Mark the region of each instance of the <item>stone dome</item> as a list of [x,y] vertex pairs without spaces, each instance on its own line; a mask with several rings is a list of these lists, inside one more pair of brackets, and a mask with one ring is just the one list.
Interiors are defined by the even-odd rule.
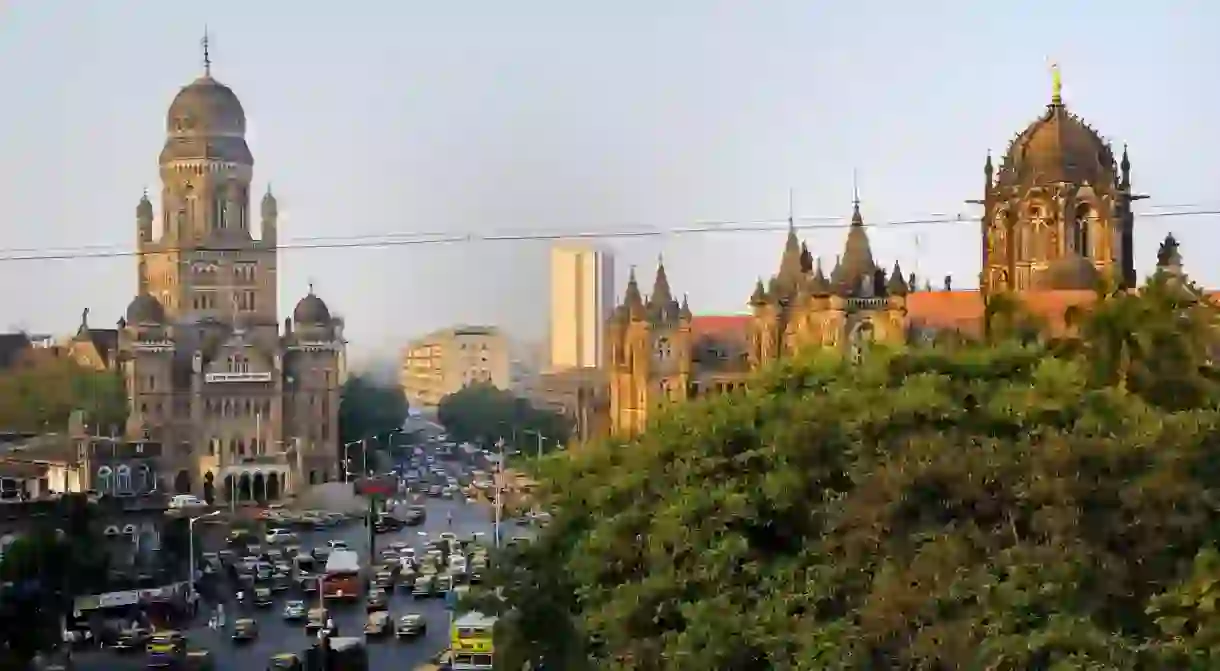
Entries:
[[1042,290],[1094,290],[1101,277],[1100,273],[1091,261],[1077,254],[1068,254],[1052,262],[1046,270],[1038,276],[1038,288]]
[[165,320],[165,311],[159,300],[150,294],[140,293],[130,302],[126,310],[126,322],[131,325],[150,324],[162,324]]
[[1057,91],[1044,113],[1013,139],[1002,162],[997,181],[1002,186],[1051,184],[1061,182],[1099,186],[1114,183],[1116,178],[1115,161],[1111,146],[1094,129],[1067,109]]
[[161,155],[161,162],[185,159],[214,159],[252,165],[252,155],[245,141],[246,117],[240,100],[230,88],[206,74],[179,90],[168,110],[166,120],[167,139]]
[[328,325],[331,320],[331,315],[325,302],[317,296],[312,291],[299,301],[293,310],[293,321],[301,325]]

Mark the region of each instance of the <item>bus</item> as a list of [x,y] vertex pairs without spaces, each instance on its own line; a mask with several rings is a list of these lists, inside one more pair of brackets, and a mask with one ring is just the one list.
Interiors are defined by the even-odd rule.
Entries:
[[362,589],[361,568],[357,553],[350,550],[334,550],[329,556],[326,563],[322,580],[322,597],[328,599],[356,600],[360,598]]
[[493,635],[497,618],[474,612],[469,612],[458,617],[453,621],[451,639],[452,658],[451,667],[453,671],[489,671],[493,670],[494,648]]

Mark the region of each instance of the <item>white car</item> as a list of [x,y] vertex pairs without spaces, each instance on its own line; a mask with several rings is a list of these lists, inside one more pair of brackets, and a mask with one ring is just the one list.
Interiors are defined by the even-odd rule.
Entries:
[[169,500],[168,507],[172,509],[179,509],[199,507],[206,507],[207,503],[192,495],[175,495]]
[[348,550],[349,547],[346,541],[340,540],[328,540],[327,544],[329,548],[332,552],[338,550]]
[[266,533],[265,542],[270,545],[289,542],[296,539],[296,535],[290,530],[279,528],[273,528]]

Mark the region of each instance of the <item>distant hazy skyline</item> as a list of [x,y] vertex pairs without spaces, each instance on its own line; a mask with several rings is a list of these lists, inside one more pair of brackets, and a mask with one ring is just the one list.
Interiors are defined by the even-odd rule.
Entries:
[[[350,2],[336,7],[289,2],[40,1],[0,5],[0,80],[8,90],[0,114],[0,183],[5,248],[134,247],[134,209],[143,189],[158,193],[157,160],[171,97],[202,72],[199,39],[209,26],[215,77],[235,89],[247,110],[258,191],[274,183],[286,241],[406,232],[486,235],[517,231],[580,232],[689,227],[701,221],[752,222],[784,220],[791,188],[798,217],[846,217],[856,170],[866,222],[976,214],[964,201],[979,197],[986,151],[1000,157],[1012,136],[1041,113],[1050,93],[1049,61],[1061,64],[1068,106],[1118,145],[1129,144],[1136,189],[1151,196],[1143,211],[1188,204],[1220,209],[1220,169],[1212,153],[1220,143],[1220,97],[1213,83],[1220,58],[1220,4],[1195,2],[1113,4],[1048,2],[812,3],[807,0],[620,2]],[[346,320],[354,354],[393,350],[408,338],[453,323],[498,324],[519,337],[538,340],[546,334],[548,242],[486,241],[438,245],[286,250],[280,264],[282,317],[314,281],[318,293]],[[663,251],[675,293],[688,293],[695,313],[741,313],[756,277],[775,272],[784,234],[722,233],[603,241],[616,252],[619,292],[633,264],[650,282],[656,256]],[[72,330],[86,306],[96,326],[112,325],[136,290],[133,258],[0,263],[2,327],[61,333]],[[980,262],[977,224],[941,224],[871,229],[877,261],[974,287]],[[1220,216],[1142,218],[1137,221],[1137,266],[1145,273],[1165,232],[1178,235],[1189,273],[1206,284],[1220,286],[1213,256]],[[843,245],[841,228],[805,232],[814,253],[831,262]]]

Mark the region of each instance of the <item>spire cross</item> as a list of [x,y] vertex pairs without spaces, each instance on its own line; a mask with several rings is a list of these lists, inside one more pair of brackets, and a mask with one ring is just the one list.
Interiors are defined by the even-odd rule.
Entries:
[[314,292],[314,282],[311,278],[308,282],[308,294],[313,296]]
[[794,228],[795,217],[794,216],[794,190],[790,187],[788,191],[788,221],[790,228]]
[[852,200],[854,208],[855,206],[858,210],[860,203],[858,181],[858,170],[853,168],[852,177],[853,200]]
[[201,44],[203,56],[203,63],[205,72],[205,76],[210,76],[211,63],[210,54],[210,45],[209,32],[207,26],[205,25]]

